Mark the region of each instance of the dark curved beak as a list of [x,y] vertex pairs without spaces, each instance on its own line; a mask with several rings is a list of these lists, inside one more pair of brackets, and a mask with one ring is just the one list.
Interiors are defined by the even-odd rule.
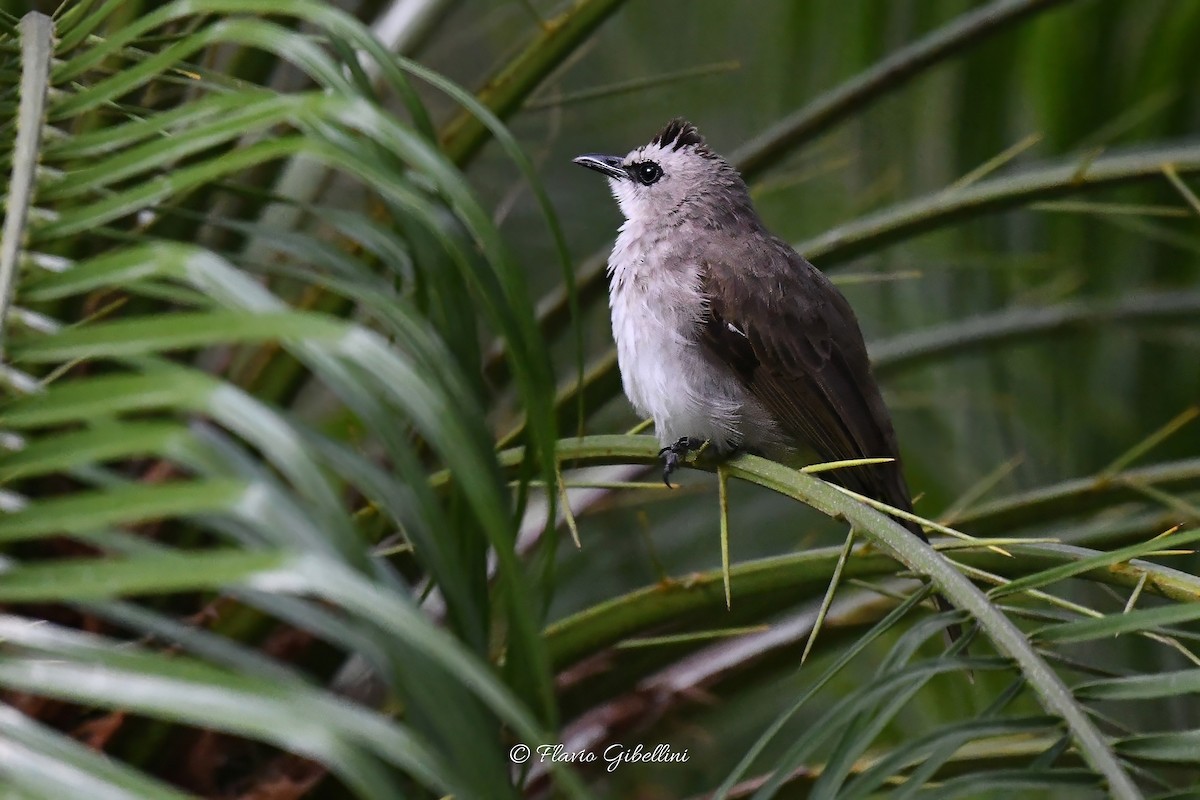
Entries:
[[628,175],[623,166],[623,157],[594,153],[581,155],[574,158],[573,162],[601,173],[607,177],[618,180],[628,179]]

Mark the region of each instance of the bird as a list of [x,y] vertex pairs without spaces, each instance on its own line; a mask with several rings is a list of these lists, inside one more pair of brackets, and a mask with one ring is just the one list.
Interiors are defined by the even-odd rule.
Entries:
[[[606,177],[624,219],[607,263],[611,320],[624,393],[640,416],[653,418],[665,484],[690,452],[711,446],[719,457],[746,451],[788,464],[811,451],[825,462],[877,458],[891,461],[822,471],[824,479],[905,512],[913,511],[892,419],[873,374],[860,324],[849,302],[828,277],[762,223],[741,173],[711,148],[694,124],[676,117],[646,144],[622,156],[587,152],[573,161]],[[901,518],[900,523],[921,540],[929,541],[919,524]],[[939,609],[951,607],[937,595]]]

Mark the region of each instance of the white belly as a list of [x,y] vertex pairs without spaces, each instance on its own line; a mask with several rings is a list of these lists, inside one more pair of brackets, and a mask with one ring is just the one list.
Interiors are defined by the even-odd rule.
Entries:
[[699,341],[699,316],[704,308],[699,286],[699,271],[694,265],[672,264],[663,249],[645,245],[647,236],[640,237],[638,253],[629,246],[630,232],[623,228],[609,262],[610,298],[613,330],[624,391],[637,412],[653,419],[658,438],[665,446],[685,436],[707,439],[720,451],[726,452],[743,444],[745,418],[759,407],[729,370],[706,357]]

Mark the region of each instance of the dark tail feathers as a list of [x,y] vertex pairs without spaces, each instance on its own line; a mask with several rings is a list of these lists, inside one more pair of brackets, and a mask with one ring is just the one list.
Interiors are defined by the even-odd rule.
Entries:
[[[907,520],[899,520],[903,526],[923,541],[928,543],[928,538],[918,523]],[[962,637],[962,629],[960,624],[954,623],[945,628],[947,643],[952,644]],[[939,593],[934,593],[933,598],[935,606],[939,612],[955,611],[954,606],[943,596]]]

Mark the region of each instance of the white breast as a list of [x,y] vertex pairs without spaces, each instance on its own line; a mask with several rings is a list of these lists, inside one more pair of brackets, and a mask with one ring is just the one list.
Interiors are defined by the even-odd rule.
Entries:
[[613,330],[624,391],[638,413],[653,418],[657,436],[665,446],[684,436],[708,439],[720,452],[728,451],[742,443],[743,420],[754,403],[730,371],[708,359],[700,348],[698,322],[704,307],[698,265],[673,262],[669,248],[658,235],[626,221],[609,258],[610,298]]

